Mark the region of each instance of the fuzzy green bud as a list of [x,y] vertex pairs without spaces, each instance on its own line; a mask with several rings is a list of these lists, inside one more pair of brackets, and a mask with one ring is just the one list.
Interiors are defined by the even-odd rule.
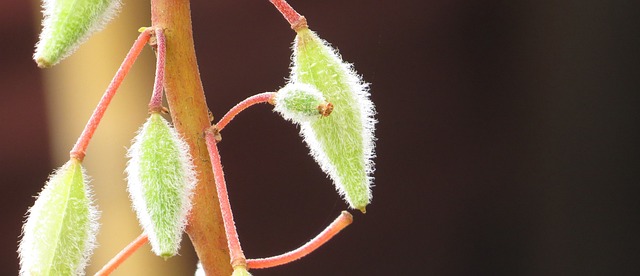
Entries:
[[344,62],[338,53],[329,44],[307,28],[298,28],[293,48],[294,49],[291,82],[310,84],[317,88],[328,102],[332,103],[334,107],[331,116],[310,122],[301,123],[301,133],[311,150],[311,154],[320,165],[323,170],[332,178],[338,191],[346,200],[352,208],[358,209],[364,212],[372,197],[371,190],[374,150],[374,127],[376,120],[372,117],[375,113],[374,106],[369,97],[368,86],[353,69],[351,64]]
[[89,38],[94,33],[100,30],[112,19],[119,9],[121,0],[43,0],[43,29],[36,47],[34,58],[39,67],[49,67],[56,64],[73,53],[77,48],[81,44]]
[[174,128],[158,113],[152,113],[148,119],[143,125],[134,139],[131,147],[128,152],[129,160],[126,169],[128,176],[128,189],[139,221],[148,237],[154,253],[165,258],[173,256],[178,252],[183,232],[187,222],[187,216],[191,207],[190,197],[196,182],[195,172],[187,145]]
[[91,194],[80,161],[73,159],[54,172],[39,195],[35,203],[29,210],[27,220],[23,228],[23,237],[19,245],[20,267],[20,275],[84,275],[84,269],[94,247],[98,226],[97,221],[99,214],[92,204]]
[[327,109],[332,105],[326,102],[323,95],[316,88],[311,85],[302,83],[289,83],[279,90],[276,94],[274,100],[274,110],[280,113],[284,118],[297,123],[314,121],[322,116],[328,116],[332,109]]

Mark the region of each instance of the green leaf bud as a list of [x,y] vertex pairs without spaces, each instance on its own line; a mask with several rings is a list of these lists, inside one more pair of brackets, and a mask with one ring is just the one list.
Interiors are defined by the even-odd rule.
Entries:
[[178,252],[183,232],[187,222],[187,216],[191,207],[190,197],[196,184],[196,176],[188,146],[174,128],[158,113],[152,113],[148,119],[143,125],[134,139],[131,147],[128,152],[129,161],[126,168],[128,176],[128,190],[139,221],[148,237],[154,253],[165,258],[173,256]]
[[274,110],[278,112],[286,119],[297,123],[314,121],[322,116],[326,116],[332,111],[328,111],[327,107],[332,105],[327,103],[322,94],[316,88],[311,85],[302,83],[289,83],[279,90],[274,97]]
[[309,147],[312,155],[322,168],[333,180],[338,191],[346,200],[352,208],[358,209],[364,212],[372,197],[371,190],[374,150],[374,106],[369,97],[368,84],[364,83],[349,63],[344,62],[336,50],[306,27],[298,29],[293,48],[294,49],[291,82],[311,84],[321,92],[327,101],[333,103],[334,109],[331,116],[310,122],[301,122],[301,133]]
[[34,58],[39,67],[49,67],[56,64],[73,53],[79,45],[86,41],[92,34],[100,30],[112,19],[119,9],[120,5],[120,0],[43,0],[43,10],[44,18],[42,23],[43,27],[39,41],[36,46]]
[[99,213],[93,205],[87,178],[84,174],[80,161],[73,158],[53,173],[29,211],[27,220],[23,227],[23,236],[18,249],[20,260],[20,275],[84,275],[84,269],[95,245]]

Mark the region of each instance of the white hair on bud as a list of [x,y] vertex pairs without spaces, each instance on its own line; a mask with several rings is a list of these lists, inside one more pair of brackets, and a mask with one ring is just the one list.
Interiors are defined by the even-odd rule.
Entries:
[[[68,204],[81,203],[76,201],[69,203],[69,198],[60,198],[57,188],[61,185],[72,185],[64,181],[67,174],[72,172],[72,166],[80,166],[84,192],[87,201],[88,225],[83,229],[77,229],[78,225],[67,226],[66,230],[84,232],[84,240],[65,239],[67,248],[62,249],[67,253],[81,252],[81,257],[77,260],[75,256],[70,256],[69,262],[62,264],[72,269],[74,275],[85,275],[84,270],[97,244],[96,239],[99,227],[99,221],[100,213],[94,205],[93,194],[89,184],[90,180],[81,164],[76,160],[70,160],[51,174],[49,179],[38,196],[34,204],[27,212],[27,219],[23,226],[23,236],[18,249],[20,261],[20,270],[19,275],[38,275],[50,273],[52,268],[42,266],[43,251],[57,245],[60,241],[50,239],[46,232],[50,228],[42,227],[56,222],[50,220],[62,214],[51,214],[50,204],[64,202]],[[63,214],[65,216],[74,214]]]
[[295,82],[290,82],[277,92],[274,101],[275,105],[274,110],[281,114],[282,117],[295,123],[309,122],[319,119],[321,115],[318,109],[319,104],[327,104],[323,94],[310,84]]
[[[320,46],[324,52],[328,54],[327,64],[338,64],[338,67],[333,69],[341,73],[350,91],[355,92],[353,104],[359,113],[360,123],[362,128],[360,134],[362,141],[362,148],[366,177],[366,183],[368,200],[370,201],[372,197],[371,190],[373,180],[375,149],[375,139],[374,133],[377,120],[373,117],[376,113],[374,105],[370,99],[369,84],[363,81],[361,76],[354,70],[352,64],[344,61],[338,51],[332,47],[327,41],[318,37],[315,32],[308,30],[313,38],[320,42]],[[347,199],[352,208],[357,208],[347,196],[342,183],[342,178],[339,174],[337,169],[323,149],[322,144],[318,139],[316,132],[314,131],[312,122],[301,122],[301,134],[308,146],[313,157],[324,171],[334,180],[336,188],[341,196]],[[300,34],[297,35],[292,47],[293,51],[293,61],[291,67],[291,81],[298,81],[304,77],[308,72],[298,68],[294,58],[300,55],[299,50],[297,46],[300,42]],[[355,138],[335,133],[340,139],[347,140]],[[334,114],[340,111],[342,107],[334,103]],[[328,84],[339,89],[337,83],[332,83]],[[327,97],[327,101],[331,102],[334,100]],[[327,91],[322,91],[324,95]]]
[[[42,7],[42,12],[44,17],[42,23],[43,28],[36,45],[36,49],[33,58],[42,66],[52,66],[69,56],[94,33],[100,31],[113,19],[120,9],[121,5],[121,0],[82,0],[85,1],[92,1],[96,3],[90,7],[87,11],[76,11],[72,10],[77,0],[43,0]],[[61,37],[71,37],[78,31],[83,32],[78,39],[70,44],[61,56],[55,60],[47,60],[52,64],[40,64],[39,60],[42,56],[46,43],[52,43],[57,44],[52,48],[65,47],[62,42],[58,41]],[[75,16],[87,16],[91,18],[90,24],[82,27],[81,31],[74,28],[57,28],[59,25],[74,19]],[[59,14],[62,11],[67,13],[63,15]],[[63,32],[56,35],[56,31]],[[83,14],[78,14],[78,12],[83,12]]]
[[[177,216],[179,220],[178,224],[180,228],[171,230],[175,243],[170,251],[175,252],[179,251],[181,237],[187,223],[187,218],[192,206],[191,201],[191,197],[197,182],[197,177],[189,150],[188,144],[184,141],[180,135],[161,115],[154,112],[139,130],[132,142],[132,146],[129,149],[127,155],[130,159],[125,170],[128,176],[128,189],[133,206],[142,227],[148,236],[153,250],[155,254],[161,255],[157,232],[158,230],[153,222],[151,215],[162,211],[153,206],[148,206],[145,196],[144,183],[150,180],[142,178],[144,169],[151,169],[155,172],[160,172],[163,168],[153,167],[155,164],[144,163],[142,159],[143,154],[143,150],[160,151],[165,148],[166,143],[161,143],[156,145],[151,149],[142,147],[144,136],[152,122],[154,116],[158,116],[163,125],[168,128],[171,138],[171,142],[175,143],[177,149],[177,161],[181,165],[176,175],[171,175],[169,179],[164,181],[170,181],[173,186],[183,185],[179,190],[179,195],[178,202],[172,202],[179,205],[180,209]],[[157,184],[160,179],[151,179],[151,185]],[[151,166],[146,168],[142,166]]]

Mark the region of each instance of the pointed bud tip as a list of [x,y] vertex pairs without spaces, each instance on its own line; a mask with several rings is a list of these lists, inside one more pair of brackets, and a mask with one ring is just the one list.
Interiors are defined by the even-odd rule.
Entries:
[[168,261],[169,259],[175,255],[176,254],[172,254],[169,252],[164,252],[160,254],[160,258],[161,257],[165,260],[163,261]]
[[94,33],[101,30],[115,15],[118,12],[121,5],[121,0],[86,0],[82,1],[64,0],[44,0],[42,5],[44,17],[42,23],[43,27],[40,36],[39,41],[36,45],[36,56],[46,55],[48,60],[41,62],[36,57],[36,61],[41,68],[50,67],[55,65],[69,56]]
[[35,62],[36,62],[38,67],[41,68],[49,68],[53,66],[54,64],[49,60],[48,60],[41,56],[38,56],[34,57]]

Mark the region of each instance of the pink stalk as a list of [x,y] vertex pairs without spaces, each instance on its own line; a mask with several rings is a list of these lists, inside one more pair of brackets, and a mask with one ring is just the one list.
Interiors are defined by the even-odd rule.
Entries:
[[237,115],[244,110],[251,106],[256,104],[270,102],[273,97],[275,96],[276,92],[264,92],[266,93],[261,93],[250,97],[246,99],[239,103],[227,112],[223,117],[216,125],[217,130],[220,131]]
[[[302,16],[285,1],[287,0],[270,0],[270,1],[278,10],[285,18],[289,23],[291,25],[292,29],[296,30],[299,25],[304,21],[305,21],[304,17]],[[306,25],[306,22],[303,24]]]
[[209,154],[214,175],[217,193],[218,195],[227,241],[230,254],[231,264],[234,269],[237,267],[246,267],[246,258],[243,253],[240,243],[233,216],[229,199],[220,156],[217,146],[215,129],[212,127],[205,132],[205,139]]
[[318,248],[329,240],[343,229],[352,223],[353,219],[352,215],[344,210],[330,225],[317,236],[302,246],[294,250],[281,255],[267,258],[254,259],[250,259],[246,261],[249,269],[258,269],[274,267],[292,262],[309,254]]
[[163,109],[162,104],[164,85],[165,62],[166,58],[166,40],[163,28],[155,28],[155,34],[157,42],[156,72],[152,97],[149,104],[149,112],[161,112]]
[[148,242],[148,238],[146,234],[143,233],[123,249],[113,258],[100,270],[93,276],[102,276],[111,274],[114,271],[135,252],[142,246]]
[[70,153],[71,158],[74,158],[82,161],[85,156],[86,150],[89,143],[103,116],[107,108],[122,82],[135,61],[150,38],[150,29],[145,29],[138,37],[109,85],[90,118],[84,129]]

